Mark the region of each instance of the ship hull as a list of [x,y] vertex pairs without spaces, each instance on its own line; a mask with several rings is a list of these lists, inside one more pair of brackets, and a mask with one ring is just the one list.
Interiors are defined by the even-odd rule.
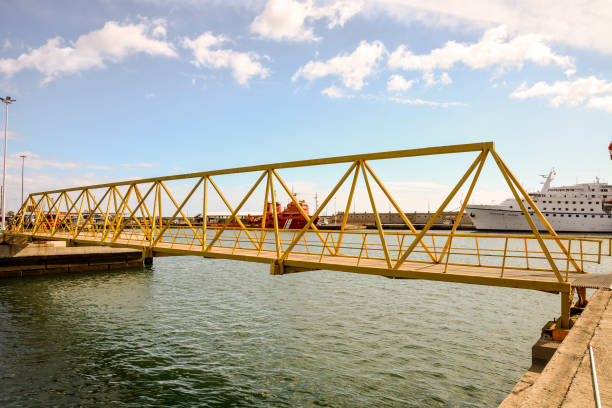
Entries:
[[[502,209],[497,206],[475,205],[466,207],[466,211],[469,215],[474,225],[477,230],[514,231],[530,231],[531,229],[522,212],[517,210]],[[608,213],[594,214],[568,213],[555,212],[543,212],[547,220],[556,232],[578,232],[589,233],[593,232],[604,233],[612,233],[612,218]],[[538,230],[546,230],[545,226],[542,224],[536,215],[531,215],[535,225]]]

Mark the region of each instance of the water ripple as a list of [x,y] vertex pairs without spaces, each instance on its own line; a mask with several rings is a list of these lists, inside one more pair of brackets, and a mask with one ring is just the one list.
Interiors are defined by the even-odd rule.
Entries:
[[276,277],[268,275],[268,266],[192,257],[156,259],[151,270],[56,276],[0,281],[0,406],[80,406],[143,407],[166,405],[179,407],[258,406],[290,407],[449,406],[489,407],[499,403],[530,363],[530,349],[544,323],[558,313],[558,297],[542,293],[490,287],[407,280],[389,280],[378,277],[319,271]]

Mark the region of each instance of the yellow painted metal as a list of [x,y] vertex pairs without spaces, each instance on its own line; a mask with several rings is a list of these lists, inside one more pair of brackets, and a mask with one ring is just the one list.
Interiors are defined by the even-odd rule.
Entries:
[[278,222],[278,217],[275,192],[274,183],[271,170],[269,168],[267,172],[270,185],[271,201],[272,201],[274,233],[275,239],[276,259],[280,259],[281,255],[281,247]]
[[345,156],[307,160],[252,166],[183,174],[171,176],[151,178],[86,186],[46,191],[38,194],[45,194],[58,193],[66,191],[78,191],[84,188],[95,189],[113,186],[129,185],[135,183],[140,184],[154,182],[185,179],[208,176],[254,172],[259,171],[265,171],[271,168],[277,169],[315,166],[320,165],[354,162],[361,160],[368,160],[366,161],[408,157],[412,157],[447,154],[482,151],[486,149],[494,149],[494,142],[483,142],[481,143],[465,144],[413,149]]
[[541,237],[541,236],[518,193],[505,168],[498,155],[494,152],[491,152],[501,172],[509,186],[513,195],[530,227],[549,262],[553,272],[559,281],[564,281],[558,269],[556,264],[552,258],[549,251]]
[[560,293],[561,297],[561,319],[560,317],[561,328],[566,329],[570,329],[570,320],[571,298],[571,290],[569,291]]
[[[367,162],[363,162],[363,166],[364,165],[383,192],[400,216],[402,220],[409,228],[412,232],[416,234],[417,232],[413,225],[407,217],[401,208],[397,203],[392,196],[388,191],[382,182],[374,172]],[[419,241],[421,245],[432,260],[432,261],[437,262],[437,260],[434,255],[430,252],[428,247],[423,241]]]
[[288,256],[291,251],[295,246],[299,240],[307,230],[311,227],[313,222],[319,215],[344,182],[352,171],[354,169],[357,167],[358,161],[352,163],[352,164],[340,180],[335,186],[329,194],[324,200],[320,207],[316,210],[312,217],[300,231],[293,242],[289,246],[281,258],[281,261],[284,261]]
[[350,208],[353,198],[358,177],[359,173],[359,167],[356,165],[354,175],[346,205],[345,211],[344,211],[340,229],[341,233],[337,241],[336,250],[335,249],[336,254],[339,254],[340,247],[346,226],[347,221],[349,216]]
[[453,237],[460,223],[465,210],[480,174],[487,157],[488,151],[485,151],[482,157],[472,181],[458,213],[446,243],[442,251],[440,257],[441,261],[444,257],[445,252],[449,247],[449,254],[447,257],[447,265],[448,263],[448,259],[450,256],[450,246],[452,242]]
[[[544,216],[539,209],[539,208],[533,201],[528,193],[524,189],[501,158],[496,152],[493,152],[497,162],[503,166],[507,175],[512,181],[539,218],[540,221],[546,228],[551,235],[557,237],[557,234]],[[581,272],[582,268],[578,267],[576,262],[571,255],[567,250],[562,243],[561,239],[557,239],[556,241],[559,246],[566,254],[570,261],[576,269],[576,271]]]
[[[600,238],[557,235],[494,149],[494,143],[482,143],[417,149],[252,166],[33,193],[23,203],[8,233],[42,239],[64,240],[79,243],[135,248],[156,255],[196,255],[272,264],[274,273],[322,269],[381,275],[394,278],[421,279],[523,288],[563,293],[561,314],[563,323],[569,315],[570,273],[583,270],[585,263],[601,261],[603,239],[608,245],[607,253],[612,255],[612,238]],[[417,231],[390,192],[371,167],[369,161],[395,158],[477,151],[477,157],[421,231]],[[489,153],[491,154],[531,228],[531,233],[511,235],[456,232]],[[280,169],[346,163],[350,166],[311,217],[303,210],[279,173]],[[375,219],[376,231],[352,231],[347,228],[351,205],[355,197],[360,171]],[[211,176],[261,171],[258,179],[234,209]],[[352,182],[339,231],[322,233],[314,222],[352,174]],[[282,230],[277,218],[275,177],[307,223],[302,229]],[[384,231],[375,200],[370,175],[410,231]],[[262,181],[264,176],[266,181],[261,225],[248,229],[237,214]],[[472,174],[471,183],[450,232],[433,232],[429,229]],[[231,213],[221,227],[207,225],[209,193],[209,183]],[[177,202],[164,182],[194,178],[195,184],[184,200]],[[202,200],[202,228],[194,225],[184,210],[194,196]],[[529,204],[550,235],[539,233],[525,205]],[[269,196],[272,201],[273,228],[266,228],[265,220]],[[174,206],[171,217],[163,217],[162,198]],[[550,278],[530,279],[530,273],[552,272]],[[488,242],[499,241],[496,247],[481,243],[485,238]],[[203,183],[203,196],[194,193]],[[528,247],[529,242],[537,242],[539,246]],[[573,247],[580,265],[571,253]],[[424,243],[429,236],[432,247]],[[564,278],[558,269],[564,266]],[[237,227],[228,226],[235,220]],[[214,234],[209,243],[208,234]]]
[[202,228],[203,232],[202,237],[202,248],[203,252],[206,248],[207,238],[207,219],[208,187],[208,180],[209,182],[208,176],[204,177],[203,192],[203,201],[202,224]]
[[394,269],[398,269],[401,265],[408,257],[412,252],[416,246],[431,227],[449,203],[454,197],[458,191],[473,171],[484,155],[484,150],[478,156],[443,202],[433,216],[429,220],[425,226],[397,262],[393,268]]
[[378,213],[373,195],[370,186],[366,171],[362,161],[359,164],[360,168],[361,168],[367,191],[370,201],[372,210],[374,213],[377,228],[379,236],[384,253],[387,264],[389,269],[393,268],[392,267],[386,240],[382,227],[379,214]]
[[[213,239],[206,249],[208,250],[212,247],[214,243],[234,218],[241,228],[245,229],[246,228],[242,222],[239,217],[236,216],[237,214],[259,184],[268,171],[264,170],[256,182],[243,199],[237,208],[233,211],[231,206],[225,197],[209,175],[208,179],[213,187],[228,209],[232,214],[228,219],[223,228]],[[251,241],[254,246],[257,247],[257,245],[255,241],[247,230],[247,235]]]
[[[285,191],[291,199],[293,203],[300,213],[300,214],[308,223],[310,220],[310,218],[303,209],[302,207],[297,201],[294,195],[290,190],[283,180],[274,169],[271,169],[272,174],[275,176]],[[312,225],[312,229],[320,240],[323,242],[324,241],[319,231],[314,223]],[[334,255],[334,251],[325,244],[325,248],[329,251],[330,254]]]

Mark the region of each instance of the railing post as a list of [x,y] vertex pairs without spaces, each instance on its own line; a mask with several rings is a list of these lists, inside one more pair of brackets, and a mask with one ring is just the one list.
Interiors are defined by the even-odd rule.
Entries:
[[505,276],[504,275],[504,271],[506,260],[507,249],[508,243],[508,237],[506,237],[505,240],[504,250],[502,264],[501,273],[501,277]]

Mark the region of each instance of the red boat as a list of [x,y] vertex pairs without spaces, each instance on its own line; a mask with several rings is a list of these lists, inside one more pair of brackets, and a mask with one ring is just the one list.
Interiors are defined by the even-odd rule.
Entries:
[[[277,202],[276,207],[278,226],[279,229],[301,229],[306,225],[307,221],[302,215],[292,200],[282,212],[281,210],[281,204]],[[261,215],[251,215],[249,214],[246,219],[240,219],[246,228],[261,228],[262,224],[262,219]],[[274,208],[271,203],[267,203],[267,208],[265,222],[265,228],[274,228]],[[298,203],[305,214],[309,216],[309,206],[304,200],[300,200]],[[207,225],[211,227],[218,227],[226,225],[222,222],[217,223],[208,223]],[[239,222],[233,221],[229,223],[228,227],[240,227]],[[313,225],[317,225],[319,218],[318,216],[313,222]]]

